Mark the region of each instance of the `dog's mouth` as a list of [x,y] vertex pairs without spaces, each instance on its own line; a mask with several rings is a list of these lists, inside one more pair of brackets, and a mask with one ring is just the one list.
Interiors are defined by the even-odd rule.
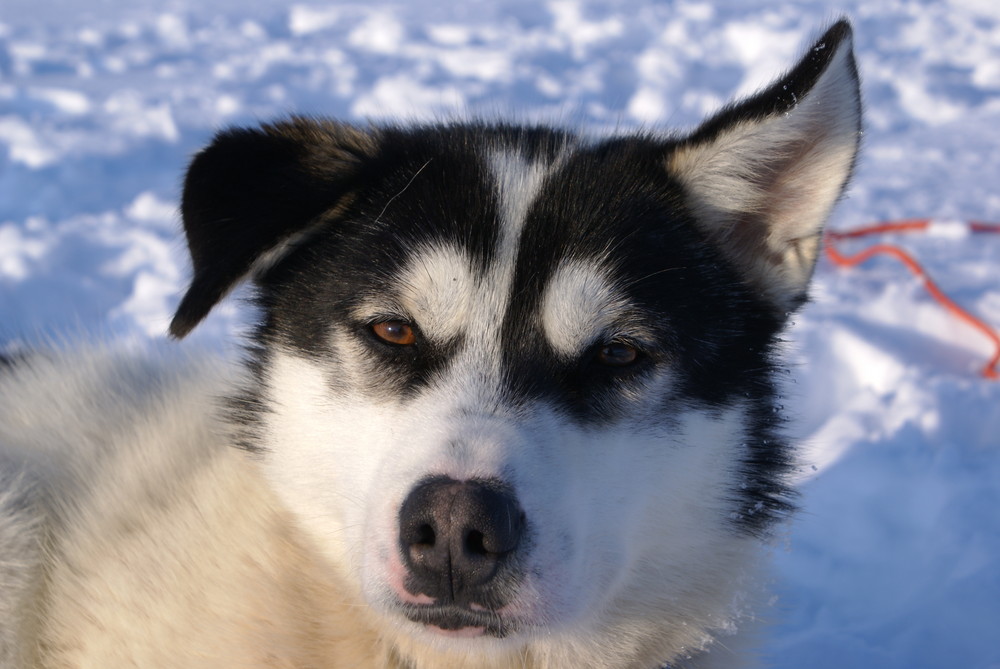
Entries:
[[517,631],[517,623],[490,610],[475,610],[453,605],[420,605],[404,604],[401,610],[407,618],[445,636],[461,638],[472,638],[482,636],[488,636],[496,638],[503,638]]

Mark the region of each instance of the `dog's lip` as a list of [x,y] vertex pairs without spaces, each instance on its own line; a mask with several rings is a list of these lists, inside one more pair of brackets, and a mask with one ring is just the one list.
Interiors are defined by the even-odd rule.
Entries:
[[475,638],[486,635],[486,627],[463,627],[459,629],[449,629],[428,624],[424,626],[432,630],[439,635],[451,638]]
[[400,608],[404,615],[413,622],[421,624],[437,633],[447,636],[468,638],[481,636],[504,637],[514,632],[518,626],[515,621],[494,611],[479,607],[474,609],[449,604],[441,605],[424,605],[402,604]]

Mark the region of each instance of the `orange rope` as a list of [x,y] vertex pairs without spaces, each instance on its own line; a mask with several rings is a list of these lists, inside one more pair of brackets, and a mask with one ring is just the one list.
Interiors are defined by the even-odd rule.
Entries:
[[970,230],[974,232],[981,232],[1000,233],[1000,224],[975,221],[970,221],[969,226]]
[[861,237],[876,234],[917,231],[924,231],[930,226],[930,219],[909,219],[907,220],[881,223],[867,226],[860,227],[845,231],[829,231],[825,234],[828,239],[844,239]]
[[[932,297],[956,317],[983,333],[993,343],[995,351],[991,359],[981,371],[983,377],[993,380],[1000,380],[1000,335],[984,322],[958,305],[944,293],[915,259],[897,246],[885,244],[877,244],[852,255],[844,255],[836,248],[835,241],[885,233],[902,232],[925,231],[929,228],[931,221],[927,219],[914,219],[866,226],[846,231],[830,231],[826,233],[824,246],[827,257],[836,265],[842,267],[851,267],[862,263],[876,255],[888,255],[900,261],[915,275],[922,279],[925,287]],[[974,232],[1000,233],[1000,225],[973,221],[968,224],[970,230]]]

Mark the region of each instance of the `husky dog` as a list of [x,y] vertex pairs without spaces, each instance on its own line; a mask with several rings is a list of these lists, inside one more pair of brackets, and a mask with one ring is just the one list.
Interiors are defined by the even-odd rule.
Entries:
[[367,128],[304,118],[221,133],[189,166],[181,207],[194,275],[170,328],[182,339],[240,281],[253,280],[261,314],[242,373],[176,353],[159,362],[101,351],[33,353],[2,365],[0,389],[0,662],[4,667],[623,668],[740,665],[724,635],[746,618],[759,542],[791,506],[787,477],[793,462],[776,413],[774,343],[789,314],[804,301],[825,221],[852,172],[860,135],[860,98],[849,24],[834,24],[791,71],[761,93],[727,107],[685,137],[648,132],[597,140],[552,128],[483,123]]

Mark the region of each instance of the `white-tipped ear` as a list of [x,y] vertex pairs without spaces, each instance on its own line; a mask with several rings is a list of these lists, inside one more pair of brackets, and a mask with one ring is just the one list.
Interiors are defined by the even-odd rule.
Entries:
[[721,111],[675,147],[668,160],[668,169],[683,185],[697,223],[777,310],[788,312],[805,300],[806,290],[820,247],[823,224],[843,191],[853,169],[861,132],[861,106],[858,76],[852,50],[852,35],[849,23],[843,19],[830,28],[793,70],[762,92]]

